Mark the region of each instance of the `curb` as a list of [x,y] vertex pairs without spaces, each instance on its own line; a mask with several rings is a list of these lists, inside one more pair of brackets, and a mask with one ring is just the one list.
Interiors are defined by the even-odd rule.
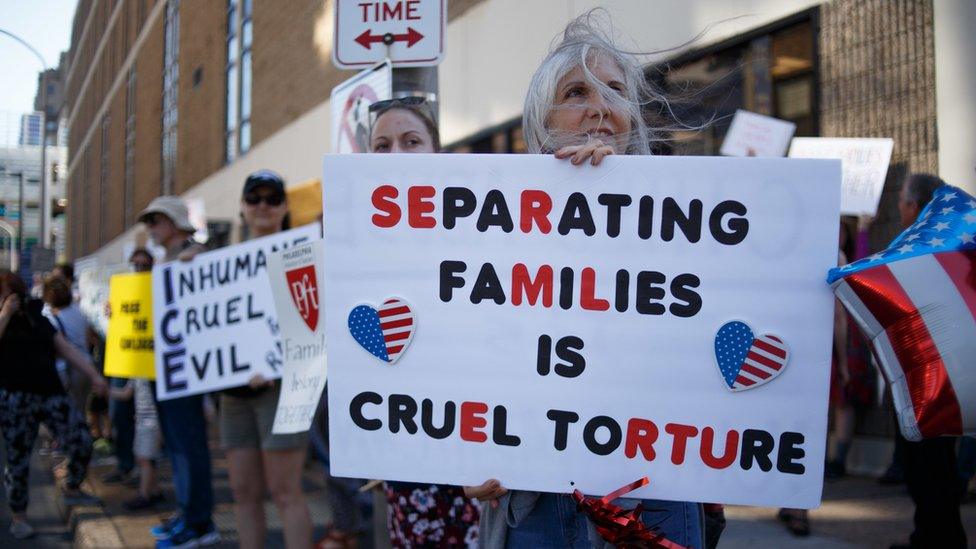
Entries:
[[[43,464],[42,469],[49,475],[58,495],[55,504],[63,521],[67,526],[69,535],[74,547],[86,549],[117,549],[125,546],[119,533],[102,505],[69,507],[65,505],[63,499],[60,495],[60,481],[54,476],[54,467],[59,462],[49,456],[39,456]],[[82,485],[84,490],[99,496],[90,482],[86,480]]]

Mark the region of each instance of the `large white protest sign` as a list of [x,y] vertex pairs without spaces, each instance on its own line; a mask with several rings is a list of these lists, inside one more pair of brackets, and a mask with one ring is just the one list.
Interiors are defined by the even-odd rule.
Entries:
[[842,159],[841,214],[858,215],[864,214],[876,215],[887,174],[888,167],[893,148],[893,140],[889,138],[793,138],[789,153],[790,158],[809,158]]
[[270,379],[280,378],[281,354],[278,326],[266,268],[268,255],[280,249],[320,237],[318,227],[314,224],[198,255],[190,262],[177,261],[155,265],[153,269],[153,320],[154,324],[157,398],[164,400],[245,385],[256,373]]
[[651,482],[637,497],[797,507],[817,506],[821,498],[833,308],[824,273],[836,264],[840,170],[838,161],[667,157],[607,157],[599,167],[571,165],[548,156],[518,155],[330,155],[326,157],[324,307],[330,367],[329,392],[332,473],[339,476],[472,485],[494,477],[511,489],[602,494],[647,475]]
[[325,384],[327,371],[324,322],[320,314],[321,303],[320,278],[322,271],[322,240],[316,240],[271,254],[268,263],[268,274],[281,333],[282,360],[281,392],[272,429],[273,433],[295,433],[309,430],[315,412]]
[[794,123],[740,109],[738,109],[734,116],[721,148],[720,153],[727,156],[750,157],[783,157],[786,153],[796,128]]

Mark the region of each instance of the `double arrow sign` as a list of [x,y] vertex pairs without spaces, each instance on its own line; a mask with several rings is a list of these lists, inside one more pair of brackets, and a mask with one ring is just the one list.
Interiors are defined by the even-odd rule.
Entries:
[[371,49],[372,43],[383,43],[390,45],[396,42],[406,42],[408,49],[425,37],[422,34],[411,27],[408,27],[407,32],[403,34],[394,34],[390,33],[373,35],[369,28],[354,40],[367,49]]

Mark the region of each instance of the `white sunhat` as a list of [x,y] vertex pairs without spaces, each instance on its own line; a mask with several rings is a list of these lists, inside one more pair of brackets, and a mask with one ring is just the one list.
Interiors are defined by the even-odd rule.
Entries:
[[159,213],[167,216],[174,224],[178,230],[192,233],[196,231],[195,227],[190,223],[187,206],[182,199],[176,196],[161,196],[156,198],[139,214],[138,220],[143,223],[147,217],[153,214]]

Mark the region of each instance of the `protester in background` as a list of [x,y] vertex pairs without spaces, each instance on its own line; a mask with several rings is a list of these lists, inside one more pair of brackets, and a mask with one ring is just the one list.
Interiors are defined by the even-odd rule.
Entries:
[[[937,547],[950,549],[967,547],[966,535],[961,522],[955,437],[938,437],[917,442],[905,441],[905,480],[911,497],[915,505],[914,528],[907,545],[891,545],[892,549]],[[902,228],[906,228],[915,223],[920,213],[931,200],[935,190],[947,184],[935,175],[916,173],[908,176],[902,186],[899,197],[899,211]]]
[[[310,514],[302,491],[301,478],[307,451],[308,433],[272,434],[272,427],[280,393],[280,381],[269,380],[256,373],[247,386],[225,390],[220,397],[220,420],[221,442],[227,454],[229,475],[241,548],[262,548],[266,543],[266,520],[264,509],[265,489],[269,491],[281,518],[286,545],[291,549],[311,547],[311,523]],[[240,203],[241,215],[249,236],[253,238],[268,236],[289,228],[288,206],[284,182],[278,174],[268,170],[260,170],[249,175],[244,184]]]
[[63,491],[65,505],[95,504],[98,500],[79,489],[87,473],[92,441],[84,418],[66,393],[56,371],[55,358],[60,356],[89,377],[96,392],[103,395],[107,388],[106,382],[95,369],[90,359],[82,354],[43,317],[41,301],[28,299],[26,285],[8,269],[0,272],[0,428],[4,439],[6,460],[5,479],[8,503],[12,513],[11,534],[18,539],[30,537],[34,531],[26,520],[30,455],[41,423],[53,434],[68,457],[67,476]]
[[364,489],[366,480],[332,476],[329,454],[328,409],[328,392],[326,387],[321,396],[309,431],[310,445],[316,456],[323,464],[326,483],[325,488],[325,500],[332,512],[332,522],[327,525],[327,535],[316,544],[316,549],[355,549],[361,540],[368,547],[372,546],[371,525],[373,514],[373,499],[372,490]]
[[[172,463],[174,487],[179,514],[152,529],[152,534],[158,540],[157,547],[201,546],[215,544],[220,538],[212,520],[213,506],[212,472],[202,394],[157,402],[157,411],[163,436]],[[187,207],[179,197],[163,196],[155,199],[140,214],[138,219],[147,226],[152,240],[166,250],[164,261],[182,260],[189,261],[205,248],[190,238],[195,230],[189,221]]]
[[[66,339],[89,360],[93,360],[89,351],[90,333],[91,329],[89,322],[73,299],[69,280],[58,274],[50,274],[41,284],[41,296],[45,304],[43,314]],[[85,410],[90,390],[90,381],[88,377],[72,371],[65,360],[58,359],[56,366],[65,387],[71,394],[78,409]]]
[[[647,81],[639,61],[616,46],[609,32],[603,31],[595,13],[590,12],[569,23],[560,44],[548,55],[534,74],[527,93],[523,113],[523,131],[530,154],[553,154],[578,166],[598,166],[606,156],[615,154],[650,155],[651,132],[642,113],[643,102],[662,97]],[[577,510],[576,502],[568,495],[520,491],[513,491],[498,498],[499,505],[484,506],[481,524],[481,547],[491,549],[505,547],[604,547],[604,543]],[[645,500],[641,520],[675,543],[697,549],[704,546],[702,508],[698,503]],[[467,494],[488,500],[497,492],[487,485],[467,488]],[[624,508],[634,508],[639,500],[619,499],[614,502]]]
[[[123,507],[132,512],[153,507],[164,500],[157,478],[155,461],[160,457],[161,436],[153,393],[153,383],[146,379],[120,379],[123,383],[111,390],[112,404],[132,409],[133,418],[125,418],[132,423],[133,436],[130,440],[128,451],[139,465],[138,486],[138,494],[133,499],[123,502]],[[154,261],[153,257],[145,248],[137,248],[130,256],[129,262],[133,272],[150,272]],[[117,448],[121,443],[117,438]]]
[[[394,548],[477,546],[480,508],[477,501],[464,497],[463,489],[455,486],[388,482],[386,491],[388,507],[388,524],[391,544]],[[377,102],[370,106],[371,119],[370,151],[374,153],[435,153],[440,151],[439,133],[429,105],[419,96]]]

